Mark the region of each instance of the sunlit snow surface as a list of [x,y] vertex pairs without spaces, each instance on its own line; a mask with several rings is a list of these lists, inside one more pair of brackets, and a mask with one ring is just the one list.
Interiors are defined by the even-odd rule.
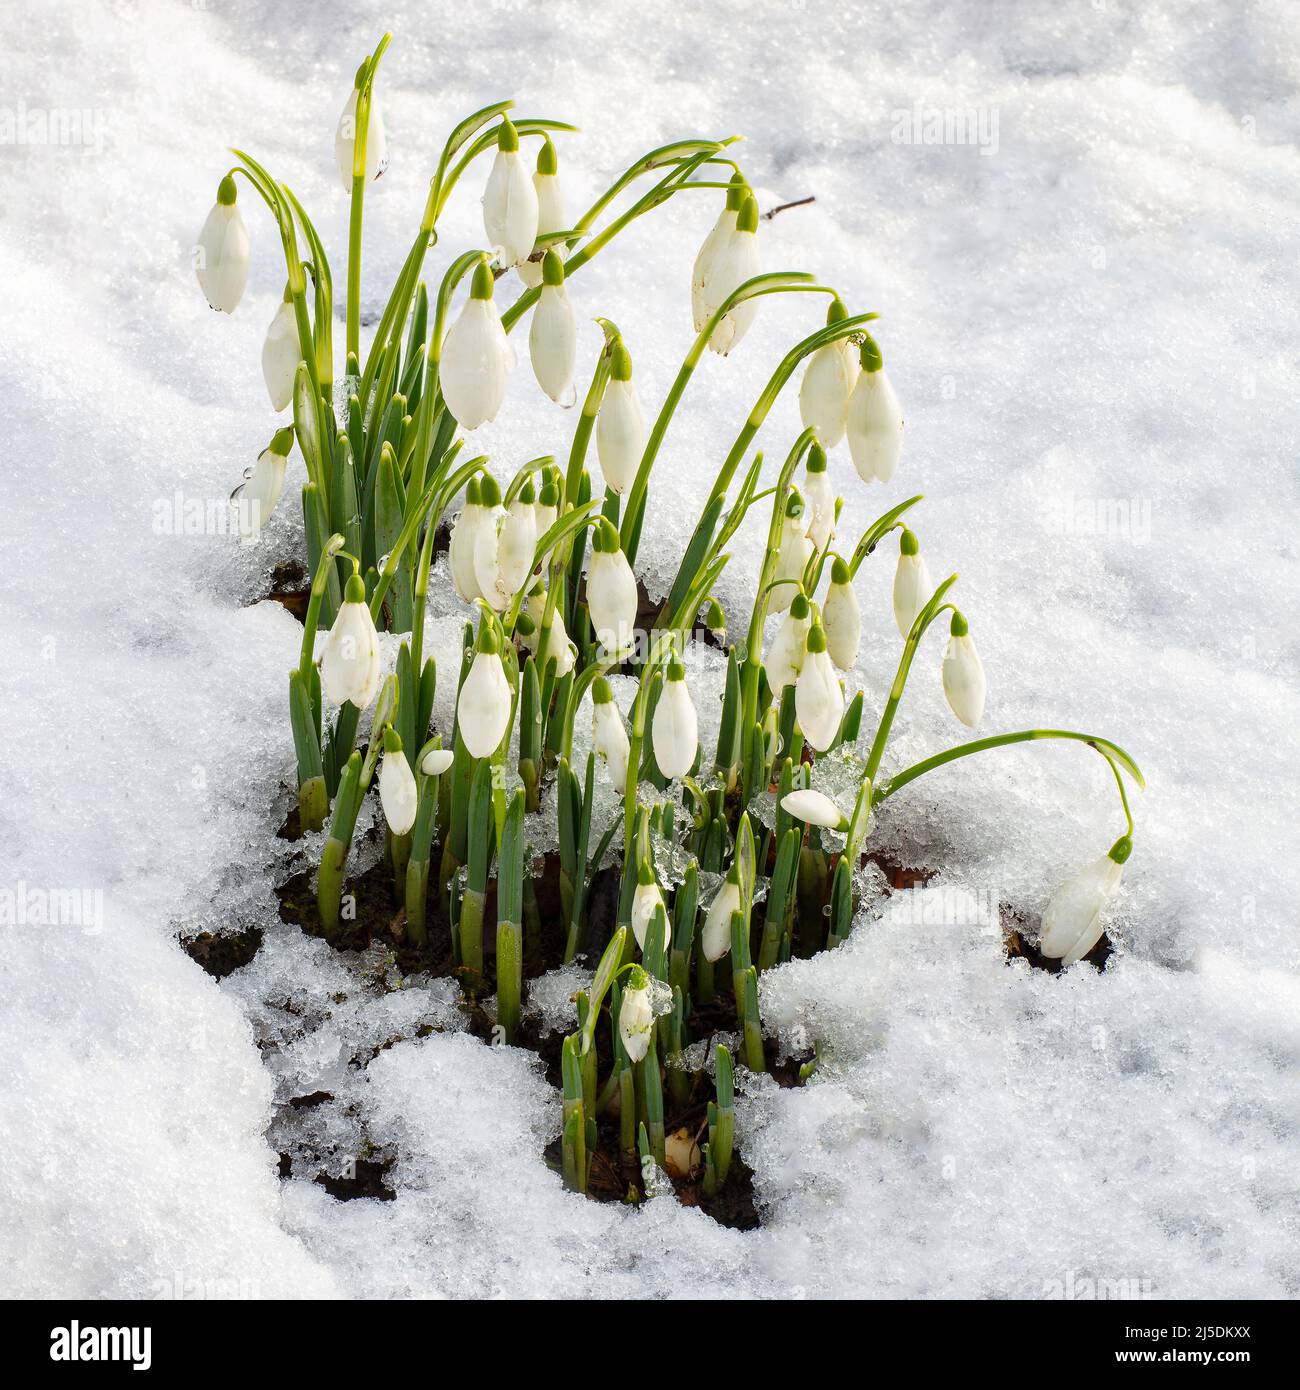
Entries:
[[[1300,50],[1293,8],[1277,3],[864,6],[842,4],[315,6],[209,3],[43,4],[9,17],[0,65],[6,111],[84,112],[81,146],[0,145],[0,392],[5,484],[3,887],[103,891],[102,930],[20,925],[2,931],[0,1265],[8,1294],[150,1295],[195,1284],[269,1295],[1043,1295],[1071,1280],[1127,1280],[1157,1295],[1217,1297],[1300,1293],[1295,1167],[1300,1004],[1297,946],[1296,273]],[[1062,725],[1114,736],[1148,775],[1109,968],[1052,977],[1006,961],[983,908],[1001,897],[1036,915],[1061,877],[1106,848],[1122,827],[1104,764],[1078,745],[1043,744],[963,762],[900,793],[873,833],[900,860],[944,867],[926,899],[865,910],[847,947],[764,980],[768,1024],[825,1050],[817,1083],[793,1092],[743,1080],[738,1139],[767,1213],[763,1230],[742,1236],[662,1197],[636,1212],[568,1196],[540,1158],[560,1113],[531,1056],[459,1033],[442,986],[387,992],[293,930],[272,928],[255,963],[218,986],[175,945],[179,927],[271,924],[289,849],[275,838],[292,769],[284,696],[301,629],[276,605],[245,606],[298,543],[291,494],[257,550],[219,536],[158,534],[175,499],[223,499],[273,431],[258,359],[285,273],[271,222],[241,187],[256,255],[249,292],[233,319],[209,311],[190,271],[190,249],[236,143],[288,180],[313,212],[343,284],[346,216],[331,139],[356,64],[386,26],[397,32],[382,75],[392,165],[367,202],[365,313],[375,315],[412,238],[442,135],[464,113],[499,97],[584,127],[559,148],[573,206],[582,206],[639,152],[684,135],[744,133],[741,156],[763,206],[817,196],[761,227],[766,266],[813,270],[881,319],[879,338],[907,415],[907,447],[894,484],[865,490],[838,449],[831,476],[846,498],[842,536],[916,490],[928,494],[915,523],[935,577],[952,570],[990,679],[986,730]],[[646,407],[656,409],[690,340],[688,270],[718,204],[688,194],[618,240],[571,284],[589,365],[604,315],[627,335]],[[704,363],[658,461],[642,548],[652,583],[670,574],[716,465],[784,348],[816,324],[820,300],[769,300],[735,358]],[[351,1107],[350,1127],[317,1139],[385,1145],[398,1200],[338,1202],[306,1178],[277,1179],[273,1102],[335,1085]],[[574,419],[543,398],[523,357],[502,420],[480,433],[504,477],[527,457],[565,450]],[[886,765],[897,768],[962,737],[941,700],[937,633],[921,652]],[[896,660],[889,545],[860,571],[868,732]],[[987,146],[907,143],[899,112],[974,110]],[[479,241],[482,167],[456,194],[428,270]],[[745,531],[722,587],[732,628],[743,626],[762,539]],[[430,621],[445,722],[459,626],[452,604]],[[792,389],[758,441],[781,456],[798,429]],[[1088,521],[1122,499],[1133,524],[1096,536]],[[563,987],[539,1002],[562,1027]],[[399,1036],[363,1070],[346,1064]]]

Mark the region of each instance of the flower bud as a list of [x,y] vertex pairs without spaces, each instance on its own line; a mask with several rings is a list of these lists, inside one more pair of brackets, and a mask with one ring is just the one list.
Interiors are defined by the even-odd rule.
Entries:
[[727,955],[731,948],[731,915],[741,907],[739,884],[728,877],[715,896],[708,910],[701,932],[701,947],[706,959],[711,962],[715,962]]
[[603,677],[598,677],[594,683],[592,692],[593,708],[593,724],[592,745],[598,756],[605,762],[613,789],[621,795],[625,790],[630,744],[621,715],[614,700],[610,686]]
[[638,596],[635,576],[619,544],[618,533],[609,519],[602,518],[594,534],[586,591],[589,614],[601,646],[611,655],[626,652],[634,640],[638,605]]
[[[760,273],[761,267],[757,236],[758,212],[753,195],[745,198],[737,217],[735,230],[719,243],[705,271],[704,282],[700,289],[698,307],[703,319],[696,331],[701,330],[732,293],[743,284]],[[733,307],[717,325],[708,341],[711,350],[725,355],[739,345],[755,318],[759,300],[751,298]]]
[[788,498],[779,544],[779,550],[774,579],[775,586],[770,593],[768,608],[773,613],[784,612],[791,604],[796,585],[801,582],[805,568],[813,552],[812,542],[807,537],[806,509],[800,493],[795,489]]
[[801,592],[796,593],[773,641],[765,665],[768,685],[776,698],[788,686],[796,682],[804,661],[806,641],[811,627],[811,610],[807,600]]
[[646,932],[656,910],[665,906],[659,887],[655,880],[653,870],[648,862],[642,862],[638,870],[638,883],[634,894],[631,913],[631,923],[635,939],[639,948],[644,949]]
[[335,705],[351,702],[360,709],[367,708],[379,688],[381,669],[378,637],[365,595],[365,585],[359,574],[354,573],[347,582],[344,600],[330,630],[321,659],[321,680],[326,696]]
[[474,566],[477,532],[487,516],[486,509],[480,505],[480,486],[477,477],[471,477],[467,484],[465,505],[454,522],[449,545],[449,565],[456,590],[461,599],[471,603],[483,595],[478,585]]
[[631,1062],[640,1063],[648,1052],[654,1021],[649,978],[642,966],[634,965],[629,972],[627,984],[623,992],[619,1016],[619,1030],[622,1044]]
[[390,830],[395,835],[406,835],[414,825],[418,806],[418,789],[399,736],[391,727],[384,732],[384,752],[379,777],[381,807]]
[[781,799],[781,807],[792,817],[805,823],[846,833],[849,827],[849,821],[832,799],[821,792],[808,788],[792,791]]
[[825,632],[819,624],[814,624],[808,635],[806,653],[795,687],[795,702],[797,719],[805,737],[817,752],[824,752],[832,746],[838,734],[844,708],[843,692],[828,653]]
[[844,561],[838,557],[833,562],[831,579],[822,612],[822,620],[827,642],[827,648],[833,662],[840,670],[847,671],[856,664],[861,642],[861,620],[859,603],[848,568]]
[[[558,163],[553,142],[546,136],[539,151],[533,180],[538,202],[538,237],[557,232],[569,230],[567,206],[558,172]],[[542,283],[542,263],[526,258],[518,264],[517,271],[524,284],[531,288]]]
[[517,265],[532,253],[538,232],[539,206],[536,188],[519,152],[518,136],[512,123],[503,116],[498,141],[498,148],[483,199],[484,225],[489,244],[499,252],[499,263],[507,268]]
[[626,347],[620,341],[613,350],[610,377],[597,417],[596,440],[601,472],[607,487],[618,495],[624,493],[632,484],[645,447],[647,434],[640,403],[632,377],[632,359]]
[[656,762],[664,777],[671,779],[687,776],[694,764],[698,748],[698,726],[696,713],[685,679],[685,670],[675,657],[668,665],[665,681],[655,708],[652,724],[652,746]]
[[551,399],[567,408],[575,404],[576,396],[572,380],[576,355],[576,325],[564,282],[564,266],[557,253],[550,249],[544,260],[544,281],[530,326],[530,354],[535,377],[543,390]]
[[[336,164],[343,190],[348,193],[352,191],[359,90],[354,86],[345,104],[336,129],[335,146]],[[369,118],[367,126],[365,182],[374,182],[384,173],[388,165],[388,155],[385,127],[376,89],[371,85]]]
[[835,496],[829,479],[826,454],[823,448],[814,442],[809,452],[806,468],[804,493],[805,501],[806,536],[816,552],[824,551],[834,534],[836,517]]
[[856,470],[864,482],[890,482],[896,470],[902,444],[903,420],[901,408],[891,383],[883,369],[880,353],[873,340],[868,337],[862,347],[860,357],[862,369],[851,396],[847,416],[847,433],[851,454]]
[[421,772],[427,776],[438,776],[446,772],[451,766],[455,758],[451,751],[435,748],[426,753],[420,763]]
[[262,370],[273,410],[278,413],[286,409],[292,401],[297,364],[302,359],[294,304],[287,298],[280,303],[267,330],[262,351]]
[[495,633],[489,628],[480,634],[480,644],[458,696],[456,717],[458,730],[471,756],[478,758],[487,757],[496,751],[506,733],[510,722],[512,697],[499,652],[499,644]]
[[949,643],[943,660],[942,673],[943,689],[949,705],[955,715],[963,724],[973,728],[978,724],[983,712],[986,694],[986,678],[965,618],[959,612],[953,612]]
[[293,444],[293,429],[287,428],[278,431],[267,448],[259,456],[250,476],[235,492],[232,498],[236,503],[236,513],[242,539],[249,541],[256,539],[274,510],[282,491],[286,463]]
[[[822,446],[828,450],[836,446],[845,435],[849,402],[859,374],[858,354],[848,339],[840,339],[816,350],[811,356],[801,384],[799,399],[801,418],[804,428],[813,427]],[[843,305],[836,299],[828,312],[828,324],[846,316]]]
[[227,174],[219,186],[217,199],[200,232],[196,249],[195,266],[198,282],[211,307],[222,312],[233,313],[243,295],[247,283],[250,260],[250,242],[242,215],[237,205],[235,179]]
[[905,639],[909,636],[916,619],[929,601],[935,590],[925,561],[919,552],[919,541],[909,529],[903,528],[900,537],[899,557],[893,584],[893,608],[897,626],[901,636]]
[[1063,966],[1074,964],[1092,950],[1104,931],[1102,913],[1119,884],[1125,863],[1131,851],[1131,842],[1123,836],[1107,854],[1093,861],[1066,882],[1057,890],[1043,916],[1040,949],[1045,957],[1061,960]]
[[484,262],[474,272],[470,296],[457,319],[448,330],[443,343],[439,379],[445,402],[452,415],[465,430],[472,430],[495,418],[503,402],[508,378],[515,365],[515,354],[503,327],[493,297],[493,276]]

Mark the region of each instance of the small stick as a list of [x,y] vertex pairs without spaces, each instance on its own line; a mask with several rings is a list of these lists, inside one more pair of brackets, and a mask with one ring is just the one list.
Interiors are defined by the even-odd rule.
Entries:
[[780,213],[789,209],[815,203],[815,194],[806,197],[779,205],[761,214],[765,220],[770,220]]

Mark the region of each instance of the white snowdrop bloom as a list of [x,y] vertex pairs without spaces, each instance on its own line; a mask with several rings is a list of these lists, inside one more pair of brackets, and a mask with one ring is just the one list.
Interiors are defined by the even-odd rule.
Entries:
[[480,485],[477,477],[472,477],[467,484],[465,505],[453,525],[449,546],[449,564],[455,589],[461,599],[471,603],[483,596],[476,577],[475,556],[477,533],[489,514],[480,502]]
[[692,274],[692,304],[694,329],[697,334],[703,330],[714,309],[705,310],[707,290],[711,279],[713,265],[721,249],[735,234],[740,211],[748,191],[740,174],[736,173],[732,178],[724,208],[702,244],[694,262]]
[[629,972],[627,984],[623,991],[619,1015],[619,1031],[622,1044],[631,1062],[640,1063],[647,1054],[654,1025],[654,1017],[649,978],[644,969],[634,965]]
[[822,624],[826,635],[828,651],[834,664],[842,671],[850,670],[857,661],[861,640],[861,619],[859,602],[847,564],[837,556],[832,565],[831,579],[822,611]]
[[814,624],[808,635],[805,659],[795,685],[795,703],[797,719],[805,737],[818,753],[830,749],[838,733],[844,710],[843,691],[828,653],[825,632],[819,624]]
[[899,557],[893,584],[893,608],[897,626],[901,636],[905,639],[909,636],[916,619],[929,601],[935,589],[924,558],[919,552],[919,541],[909,529],[903,528],[900,536]]
[[848,829],[848,819],[832,799],[821,792],[811,789],[800,789],[788,793],[781,801],[781,808],[794,818],[806,823],[843,832]]
[[526,649],[536,655],[540,638],[546,603],[546,591],[539,581],[530,591],[525,600],[523,614],[528,619],[527,624],[521,623],[517,629],[521,632]]
[[769,610],[774,613],[784,612],[791,604],[797,585],[801,580],[806,566],[813,553],[813,546],[806,534],[805,507],[801,496],[796,489],[788,498],[779,545],[779,551],[774,577],[774,585],[769,594]]
[[804,495],[805,505],[806,534],[813,548],[818,552],[824,551],[833,537],[835,530],[835,495],[829,479],[826,452],[815,442],[810,449],[806,467]]
[[479,482],[479,517],[474,526],[472,560],[476,592],[497,611],[503,611],[509,601],[509,596],[504,593],[500,570],[501,533],[506,517],[499,487],[491,475],[483,474]]
[[250,241],[242,215],[237,205],[235,179],[228,174],[220,183],[216,202],[204,222],[195,250],[194,260],[197,280],[212,309],[232,314],[243,296],[247,282],[250,260]]
[[[336,165],[344,192],[352,191],[359,90],[354,85],[341,114],[336,130],[335,143]],[[374,182],[384,173],[388,165],[388,156],[385,126],[376,88],[372,84],[370,99],[370,112],[367,126],[365,182]]]
[[532,253],[538,232],[539,206],[537,191],[520,153],[518,135],[513,124],[503,117],[498,138],[498,150],[489,176],[483,201],[484,223],[489,245],[499,251],[499,263],[504,267],[516,266]]
[[555,676],[561,678],[573,671],[576,660],[576,647],[569,637],[563,617],[557,606],[552,612],[550,629],[546,636],[546,647],[538,661],[543,671],[552,660],[556,663]]
[[804,660],[806,640],[811,627],[811,612],[809,603],[801,592],[796,592],[788,610],[775,636],[764,664],[769,688],[777,699],[786,687],[796,682]]
[[550,249],[543,260],[544,281],[531,321],[529,343],[534,375],[544,392],[554,401],[567,408],[573,405],[576,399],[573,376],[576,353],[576,324],[564,281],[564,266],[558,254]]
[[[569,230],[567,204],[558,174],[558,162],[554,145],[547,136],[539,150],[533,182],[538,202],[538,237],[551,233]],[[525,285],[531,288],[542,283],[542,266],[540,262],[525,258],[517,266],[518,274]]]
[[1101,915],[1120,882],[1124,865],[1131,851],[1131,841],[1123,836],[1106,855],[1099,857],[1065,882],[1054,895],[1043,916],[1040,948],[1046,957],[1060,960],[1066,967],[1088,955],[1105,930]]
[[[706,273],[706,281],[701,291],[701,301],[706,323],[736,289],[760,273],[761,265],[757,236],[758,214],[756,201],[751,195],[746,198],[738,217],[735,232],[719,245]],[[715,352],[725,355],[738,346],[752,324],[757,312],[758,300],[751,298],[737,305],[728,312],[711,334],[708,346]]]
[[361,709],[368,707],[380,685],[381,667],[378,638],[366,599],[364,582],[359,574],[353,574],[346,583],[345,598],[330,630],[321,659],[321,676],[324,692],[332,703],[339,706],[349,701]]
[[435,748],[426,753],[421,761],[420,766],[422,773],[427,776],[438,776],[446,772],[451,766],[454,760],[454,754],[449,750]]
[[969,727],[976,727],[982,716],[986,695],[986,678],[980,659],[969,633],[968,623],[960,613],[954,612],[951,623],[950,636],[942,667],[942,684],[949,706],[960,721]]
[[294,305],[287,297],[286,290],[286,299],[280,303],[267,330],[262,349],[262,370],[273,410],[278,413],[286,409],[292,400],[297,366],[302,357]]
[[491,269],[481,262],[474,272],[470,296],[457,319],[447,331],[443,344],[439,379],[445,402],[452,415],[465,430],[472,430],[495,418],[503,402],[508,378],[515,365],[515,354],[503,327],[493,298],[494,284]]
[[638,872],[638,882],[633,899],[631,913],[631,923],[635,939],[639,948],[644,949],[646,932],[656,910],[666,906],[649,864],[643,862]]
[[[811,355],[801,384],[799,398],[801,419],[805,428],[814,428],[822,446],[829,451],[843,439],[846,430],[849,402],[859,374],[858,352],[848,339],[840,339],[818,349]],[[827,324],[833,324],[847,316],[843,303],[836,298],[828,311]]]
[[862,346],[860,357],[862,368],[850,399],[847,417],[847,433],[851,455],[857,472],[864,482],[889,482],[894,476],[902,446],[903,418],[900,404],[883,366],[880,351],[869,337]]
[[531,574],[536,544],[535,500],[530,480],[506,510],[501,507],[495,479],[485,478],[480,490],[481,505],[487,508],[486,518],[475,532],[474,562],[475,578],[482,595],[497,612],[504,611]]
[[619,544],[618,532],[607,518],[603,518],[593,533],[591,558],[587,579],[586,593],[589,615],[601,646],[611,655],[625,652],[634,641],[638,604],[638,596],[635,576]]
[[546,478],[535,504],[535,521],[537,538],[541,539],[558,518],[560,491],[559,484],[552,478]]
[[614,790],[621,794],[625,791],[630,745],[628,736],[608,682],[601,676],[594,681],[592,693],[593,707],[593,724],[592,745],[597,754],[605,763]]
[[273,512],[282,492],[286,462],[293,445],[294,434],[291,426],[277,431],[270,444],[259,456],[246,481],[237,488],[232,498],[236,508],[236,516],[242,540],[255,540]]
[[684,666],[674,657],[668,665],[665,681],[655,708],[652,724],[652,746],[656,762],[664,777],[671,779],[687,776],[694,764],[698,747],[698,725],[696,712],[686,683]]
[[480,637],[480,644],[458,696],[456,713],[457,729],[471,755],[476,758],[489,757],[501,743],[510,722],[512,697],[499,652],[499,639],[489,627]]
[[379,787],[381,806],[390,831],[395,835],[405,835],[413,828],[418,807],[418,789],[399,736],[390,727],[384,733],[384,752],[379,775]]
[[729,878],[723,884],[711,903],[701,930],[701,946],[706,959],[714,963],[728,954],[731,948],[731,915],[740,909],[740,887]]
[[621,340],[613,350],[610,375],[597,417],[596,441],[601,473],[607,487],[618,495],[624,493],[632,484],[645,447],[647,433],[640,402],[632,377],[632,358]]

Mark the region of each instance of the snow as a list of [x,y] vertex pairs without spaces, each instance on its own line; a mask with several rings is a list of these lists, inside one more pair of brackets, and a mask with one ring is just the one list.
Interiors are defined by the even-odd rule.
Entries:
[[[53,2],[11,25],[4,62],[8,110],[84,113],[81,145],[20,144],[0,150],[7,592],[1,612],[5,892],[98,891],[103,912],[77,924],[4,930],[0,1124],[13,1139],[0,1183],[6,1294],[147,1296],[192,1279],[271,1295],[1042,1295],[1054,1280],[1139,1278],[1159,1297],[1294,1296],[1300,1290],[1294,1169],[1298,1019],[1295,548],[1297,71],[1295,14],[1275,0],[1228,6],[850,5],[480,6],[431,14],[354,0],[299,24],[291,6]],[[1115,737],[1146,772],[1109,969],[1052,976],[1003,959],[985,909],[1001,899],[1035,915],[1058,883],[1123,829],[1108,770],[1081,745],[1036,743],[960,762],[911,785],[881,809],[871,843],[900,861],[943,869],[918,900],[868,902],[846,947],[763,980],[767,1022],[823,1049],[816,1079],[797,1091],[749,1078],[738,1104],[738,1149],[753,1170],[766,1224],[743,1235],[661,1196],[638,1212],[566,1195],[540,1155],[559,1128],[559,1102],[530,1054],[471,1038],[437,982],[393,979],[277,925],[274,885],[295,869],[294,848],[278,838],[293,767],[283,698],[302,630],[265,592],[274,563],[298,551],[297,460],[263,544],[172,531],[177,504],[221,501],[275,430],[259,371],[261,339],[284,284],[270,220],[240,188],[255,248],[249,292],[235,317],[214,316],[195,287],[188,252],[236,143],[288,180],[316,218],[341,286],[347,212],[332,163],[332,133],[356,62],[387,26],[397,35],[382,75],[391,167],[368,200],[364,311],[375,314],[409,245],[442,133],[465,112],[513,92],[523,112],[573,120],[585,133],[557,142],[571,205],[580,207],[641,151],[686,134],[733,134],[762,206],[817,195],[761,227],[765,266],[811,269],[881,318],[878,338],[908,418],[903,461],[892,485],[864,489],[841,446],[830,459],[847,544],[884,508],[923,490],[914,524],[935,578],[951,571],[990,679],[985,731],[1062,725]],[[651,588],[668,580],[714,471],[780,354],[821,319],[820,298],[772,298],[736,354],[702,363],[657,463],[641,551]],[[569,286],[590,364],[605,315],[627,335],[646,411],[657,408],[689,344],[688,267],[717,202],[691,193],[624,234]],[[544,449],[563,457],[573,421],[535,386],[524,353],[501,418],[473,438],[503,478]],[[887,773],[962,737],[942,700],[936,634],[920,652],[884,766]],[[897,661],[889,541],[859,571],[868,736]],[[311,1155],[355,1156],[368,1143],[389,1159],[394,1201],[337,1201],[311,1179]],[[254,963],[218,984],[181,952],[179,932],[267,928]],[[744,631],[767,518],[750,518],[719,589],[732,633]],[[985,145],[906,143],[902,115],[972,110]],[[478,241],[481,168],[456,192],[430,268]],[[435,599],[429,637],[442,677],[434,719],[448,727],[460,609]],[[757,440],[773,465],[798,430],[794,382]],[[695,653],[702,731],[716,723],[717,660]],[[324,1089],[336,1099],[286,1117],[283,1101]],[[280,1145],[295,1157],[292,1179],[275,1176]],[[542,1013],[562,1017],[564,982]]]

